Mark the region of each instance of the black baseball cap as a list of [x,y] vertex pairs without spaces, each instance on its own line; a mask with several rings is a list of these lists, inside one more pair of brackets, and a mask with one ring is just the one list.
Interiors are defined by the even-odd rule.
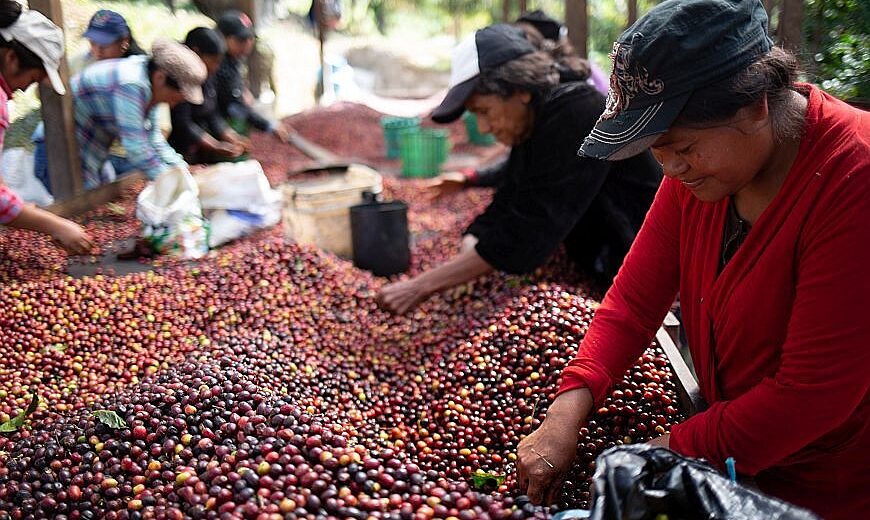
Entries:
[[223,13],[217,21],[217,29],[226,36],[232,36],[244,40],[255,38],[255,34],[252,21],[248,15],[242,12],[235,10],[230,10]]
[[456,46],[453,51],[449,89],[443,101],[432,113],[431,118],[438,123],[449,123],[460,117],[465,110],[465,103],[473,92],[479,80],[480,73],[490,70],[505,63],[535,51],[534,47],[526,38],[524,33],[520,28],[505,24],[496,24],[479,30]]
[[517,19],[517,23],[525,23],[530,25],[540,32],[544,38],[553,41],[559,41],[561,34],[562,24],[548,15],[543,11],[540,9],[525,13]]
[[667,131],[695,90],[727,78],[744,69],[771,48],[772,42],[768,35],[768,18],[761,0],[668,0],[655,7],[623,33],[614,45],[611,54],[613,66],[605,111],[582,144],[579,155],[609,160],[621,160],[637,154],[649,148],[659,136]]

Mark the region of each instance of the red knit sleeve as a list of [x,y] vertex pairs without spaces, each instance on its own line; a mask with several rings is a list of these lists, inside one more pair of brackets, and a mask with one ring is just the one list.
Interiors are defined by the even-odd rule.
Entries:
[[666,178],[661,185],[649,212],[613,284],[596,313],[589,330],[581,345],[577,356],[563,372],[559,393],[588,386],[597,404],[602,401],[613,382],[619,378],[644,351],[662,322],[677,293],[679,281],[679,246],[681,207],[678,183]]
[[673,428],[669,447],[685,455],[704,458],[719,465],[729,456],[736,458],[742,473],[751,475],[778,463],[844,423],[856,412],[870,389],[870,316],[870,225],[870,160],[852,157],[848,162],[857,167],[852,174],[844,176],[831,203],[817,209],[808,223],[800,245],[795,295],[778,370],[735,400],[717,402],[706,411]]

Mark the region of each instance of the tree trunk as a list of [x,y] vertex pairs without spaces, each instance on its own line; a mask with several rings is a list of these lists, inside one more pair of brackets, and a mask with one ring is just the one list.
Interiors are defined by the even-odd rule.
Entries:
[[527,0],[519,0],[519,14],[521,15],[527,12]]
[[502,0],[502,22],[507,23],[513,21],[510,19],[511,11],[511,6],[512,0]]
[[587,45],[588,37],[588,21],[587,0],[565,0],[566,24],[568,31],[568,38],[580,56],[584,58],[588,58],[588,49]]
[[628,0],[628,14],[627,25],[630,26],[634,24],[637,20],[638,16],[638,5],[637,0]]
[[781,13],[777,32],[779,39],[779,43],[784,47],[796,53],[800,52],[802,43],[801,34],[804,7],[802,0],[783,0]]

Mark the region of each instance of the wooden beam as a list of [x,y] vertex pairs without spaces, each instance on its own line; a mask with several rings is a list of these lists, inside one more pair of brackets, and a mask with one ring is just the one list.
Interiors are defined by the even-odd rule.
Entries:
[[798,52],[802,44],[802,27],[804,12],[803,0],[782,0],[782,5],[776,34],[778,35],[779,43],[784,47],[794,52]]
[[663,326],[656,332],[656,341],[668,357],[677,387],[677,394],[682,409],[688,417],[707,409],[707,404],[701,394],[699,386],[682,355]]
[[628,0],[628,9],[627,26],[631,26],[637,21],[638,15],[638,4],[637,0]]
[[587,44],[588,38],[588,19],[587,0],[565,0],[566,26],[568,30],[568,38],[580,56],[584,58],[588,58],[588,48]]
[[66,200],[59,201],[45,208],[49,211],[63,217],[72,217],[80,215],[101,205],[119,199],[128,188],[147,178],[140,171],[127,174],[113,182],[101,185],[91,190],[86,191]]
[[[68,93],[64,96],[57,95],[51,87],[44,84],[39,85],[42,118],[45,124],[45,141],[47,153],[49,177],[55,200],[66,200],[83,192],[83,180],[78,143],[75,134],[75,128],[73,98],[69,85],[69,70],[65,56],[61,58],[59,71]],[[42,13],[59,27],[63,27],[63,14],[60,0],[31,0],[29,4],[31,8]]]

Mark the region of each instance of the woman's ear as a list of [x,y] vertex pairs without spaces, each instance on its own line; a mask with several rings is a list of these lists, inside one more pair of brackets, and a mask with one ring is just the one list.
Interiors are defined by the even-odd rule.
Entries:
[[2,49],[2,55],[0,55],[0,66],[2,66],[2,71],[8,75],[16,75],[19,71],[19,61],[17,55],[10,49]]
[[524,91],[522,91],[517,94],[519,94],[519,98],[522,102],[524,104],[528,104],[531,102],[532,96],[530,92]]

